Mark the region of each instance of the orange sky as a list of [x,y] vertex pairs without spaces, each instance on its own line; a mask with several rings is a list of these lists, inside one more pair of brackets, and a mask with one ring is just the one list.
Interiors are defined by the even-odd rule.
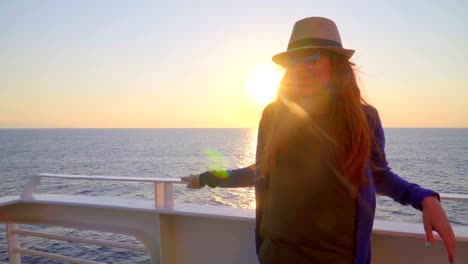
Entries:
[[[62,2],[22,5],[15,2],[1,2],[0,9],[9,11],[0,16],[0,25],[7,25],[0,37],[0,128],[11,128],[178,127],[256,127],[262,109],[274,93],[275,73],[270,62],[271,56],[285,49],[294,22],[302,17],[317,15],[333,18],[340,29],[344,46],[357,50],[353,60],[358,65],[361,87],[367,100],[379,109],[384,127],[468,127],[467,80],[468,59],[467,19],[461,10],[466,10],[466,3],[448,3],[434,2],[420,6],[402,1],[345,4],[341,2],[313,3],[309,1],[298,1],[296,5],[272,2],[268,5],[253,3],[247,7],[240,3],[194,3],[181,10],[175,2],[144,2],[136,4],[114,3],[112,12],[108,12],[108,1],[94,3]],[[351,8],[358,11],[351,13],[342,11]]]

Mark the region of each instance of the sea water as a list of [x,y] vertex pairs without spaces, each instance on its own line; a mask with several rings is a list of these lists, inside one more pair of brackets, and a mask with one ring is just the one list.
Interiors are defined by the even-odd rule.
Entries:
[[[0,196],[18,195],[31,175],[42,173],[102,175],[141,177],[179,177],[212,169],[242,168],[254,163],[257,129],[0,129]],[[393,171],[407,180],[438,192],[468,194],[468,129],[460,128],[385,128],[387,160]],[[43,179],[37,193],[47,193],[153,199],[153,185],[146,183],[137,183],[74,181],[54,179]],[[146,254],[127,250],[62,242],[28,237],[21,237],[22,247],[110,263],[148,263],[150,258]],[[254,188],[204,188],[200,190],[191,190],[177,184],[174,191],[175,201],[246,208],[255,208]],[[389,198],[379,196],[376,217],[400,221],[421,222],[421,213],[410,206],[401,206]],[[137,243],[132,238],[89,231],[41,226],[20,226],[25,229],[38,230],[73,236],[100,238],[130,243]],[[468,204],[462,202],[444,201],[443,205],[452,224],[468,225]],[[7,261],[6,244],[4,227],[0,226],[0,263]],[[60,263],[44,258],[23,256],[23,263]]]

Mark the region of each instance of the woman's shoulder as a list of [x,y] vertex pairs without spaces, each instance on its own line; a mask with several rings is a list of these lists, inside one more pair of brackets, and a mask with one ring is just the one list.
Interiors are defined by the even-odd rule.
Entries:
[[369,104],[362,104],[363,109],[367,116],[368,115],[378,115],[378,112],[376,108]]
[[263,128],[268,127],[269,127],[273,124],[276,119],[279,112],[279,110],[282,106],[282,104],[279,100],[275,100],[267,105],[263,110],[261,117],[259,126]]
[[372,123],[377,122],[380,120],[378,110],[374,107],[372,105],[366,104],[362,104],[363,110],[368,120],[368,122],[372,124]]
[[274,110],[272,109],[278,109],[276,108],[280,107],[281,102],[280,100],[276,100],[272,102],[271,102],[264,108],[263,112],[270,112]]
[[278,111],[278,110],[281,106],[281,102],[278,100],[276,100],[270,103],[264,108],[262,113],[262,117],[268,118],[273,115],[274,112]]

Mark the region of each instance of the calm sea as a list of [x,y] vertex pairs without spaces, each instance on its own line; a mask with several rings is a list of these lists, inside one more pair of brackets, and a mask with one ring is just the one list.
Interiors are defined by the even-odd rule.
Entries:
[[[215,168],[237,168],[247,166],[253,163],[255,157],[256,129],[0,129],[0,196],[18,195],[31,175],[46,172],[50,173],[156,177],[178,177]],[[386,130],[386,153],[391,168],[403,178],[440,192],[468,194],[468,129],[391,128]],[[151,184],[129,183],[112,183],[77,181],[65,181],[45,179],[39,189],[39,193],[79,194],[153,199],[153,190]],[[32,249],[43,250],[110,263],[149,263],[148,255],[128,251],[112,249],[106,247],[64,243],[57,241],[22,237],[22,246]],[[176,186],[175,191],[175,202],[187,202],[247,208],[254,208],[254,192],[252,188],[216,189],[189,190],[182,186]],[[382,197],[378,199],[377,217],[395,220],[420,222],[420,213],[411,207],[405,207],[397,204],[390,199]],[[32,231],[46,229],[50,232],[85,237],[99,237],[119,241],[134,242],[131,238],[94,232],[61,228],[21,226]],[[460,202],[444,202],[443,206],[453,224],[468,225],[468,204]],[[4,226],[0,226],[0,263],[7,261]],[[58,263],[47,259],[32,257],[23,257],[23,263]]]

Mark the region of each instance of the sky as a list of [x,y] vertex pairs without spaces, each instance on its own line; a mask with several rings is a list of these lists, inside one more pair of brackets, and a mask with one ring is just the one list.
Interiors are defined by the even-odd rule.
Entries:
[[16,1],[0,1],[0,128],[181,128],[256,127],[263,108],[274,95],[278,69],[270,60],[273,55],[285,51],[294,22],[308,16],[323,16],[336,21],[344,47],[357,50],[351,61],[357,64],[359,82],[364,98],[379,110],[384,127],[468,127],[468,30],[467,1],[386,1],[246,1],[203,0],[197,1]]

